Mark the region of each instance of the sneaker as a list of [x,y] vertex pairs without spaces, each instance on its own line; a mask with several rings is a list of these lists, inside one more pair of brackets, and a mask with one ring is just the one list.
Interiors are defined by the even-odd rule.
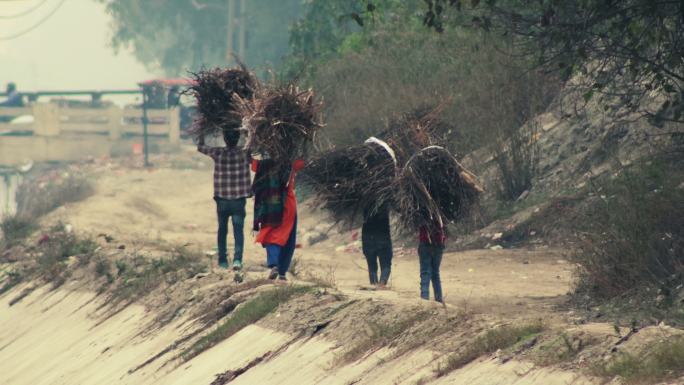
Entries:
[[242,270],[243,265],[241,260],[235,259],[232,265],[233,272],[234,271],[238,271]]
[[219,268],[224,269],[228,269],[228,262],[226,261],[219,261],[218,264]]
[[268,276],[268,279],[273,280],[275,280],[278,276],[278,268],[276,267],[272,267]]
[[276,279],[276,284],[279,285],[287,285],[288,281],[285,275],[279,275],[277,281]]

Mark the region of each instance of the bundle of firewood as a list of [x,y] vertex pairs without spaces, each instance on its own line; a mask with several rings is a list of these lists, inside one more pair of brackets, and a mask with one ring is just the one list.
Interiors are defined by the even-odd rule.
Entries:
[[250,133],[248,146],[255,152],[266,155],[272,159],[285,163],[303,155],[307,147],[313,142],[317,132],[323,125],[320,117],[321,103],[317,101],[312,90],[301,90],[293,85],[262,89],[253,101],[242,100],[240,109],[242,115],[247,119]]
[[395,163],[390,153],[383,147],[374,143],[369,143],[346,148],[333,150],[320,154],[309,162],[300,174],[302,183],[314,194],[314,206],[327,210],[335,221],[350,225],[354,224],[365,215],[371,214],[385,204],[390,204],[393,196],[391,187],[395,177]]
[[226,130],[235,130],[240,128],[242,121],[242,114],[237,105],[243,100],[253,100],[254,96],[259,85],[257,78],[242,65],[235,68],[218,68],[203,70],[192,74],[194,84],[185,92],[195,97],[197,104],[197,113],[189,134],[194,136],[219,134]]
[[400,222],[403,228],[409,230],[415,230],[425,227],[429,228],[437,224],[446,225],[461,219],[468,215],[469,210],[477,201],[483,190],[477,182],[475,176],[461,165],[452,154],[442,147],[436,146],[430,146],[419,151],[409,159],[394,183],[396,193],[395,198],[396,210],[399,214]]

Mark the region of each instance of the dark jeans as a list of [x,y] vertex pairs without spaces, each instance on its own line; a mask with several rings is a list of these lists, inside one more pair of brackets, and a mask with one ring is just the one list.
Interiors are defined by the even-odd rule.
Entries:
[[226,199],[214,197],[217,205],[218,227],[218,235],[217,237],[219,262],[227,262],[227,242],[228,222],[229,216],[232,220],[234,240],[234,260],[242,260],[244,245],[244,223],[246,214],[245,210],[246,198],[230,199]]
[[[393,251],[391,241],[384,240],[382,241],[372,241],[364,240],[362,243],[362,248],[368,264],[369,278],[370,284],[387,284],[390,276]],[[379,261],[381,273],[379,283],[377,274],[378,266],[378,261]]]
[[435,300],[439,302],[443,302],[440,274],[440,266],[444,248],[443,246],[435,246],[421,243],[418,248],[419,259],[420,263],[420,280],[421,298],[428,300],[429,298],[429,286],[431,280],[433,288]]
[[281,276],[285,276],[290,266],[296,245],[297,216],[295,217],[294,224],[287,242],[286,245],[282,246],[275,244],[268,244],[264,245],[267,252],[267,265],[270,267],[278,266],[278,274]]

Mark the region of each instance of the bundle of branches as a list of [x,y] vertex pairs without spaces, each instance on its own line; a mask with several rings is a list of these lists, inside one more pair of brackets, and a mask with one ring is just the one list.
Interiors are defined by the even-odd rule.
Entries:
[[259,84],[256,77],[242,65],[235,68],[217,68],[201,71],[197,73],[192,73],[194,83],[186,92],[197,99],[197,115],[189,134],[195,136],[216,134],[228,129],[238,129],[241,125],[242,117],[238,108],[238,100],[236,96],[244,100],[252,100]]
[[433,145],[438,144],[442,138],[451,128],[447,123],[440,119],[441,113],[451,100],[447,100],[436,107],[420,107],[391,121],[386,131],[380,135],[392,148],[396,154],[400,165],[405,165],[409,158],[421,149]]
[[445,226],[449,223],[464,218],[483,191],[476,181],[475,176],[467,170],[444,148],[436,146],[430,146],[421,150],[409,159],[395,183],[396,187],[396,207],[399,214],[402,227],[407,230],[416,230],[422,227],[430,227],[437,223],[441,223]]
[[312,143],[318,130],[322,125],[320,118],[321,103],[316,102],[313,90],[302,91],[294,85],[287,86],[264,90],[251,102],[243,100],[241,104],[242,115],[248,117],[250,132],[250,140],[249,147],[259,153],[265,153],[273,159],[281,161],[290,161],[303,154],[308,144]]
[[336,149],[322,154],[310,161],[300,174],[302,181],[315,195],[314,202],[316,206],[327,210],[336,222],[353,225],[356,220],[375,211],[379,207],[389,202],[392,198],[392,187],[395,176],[395,167],[393,159],[387,151],[379,145],[372,143],[341,149]]

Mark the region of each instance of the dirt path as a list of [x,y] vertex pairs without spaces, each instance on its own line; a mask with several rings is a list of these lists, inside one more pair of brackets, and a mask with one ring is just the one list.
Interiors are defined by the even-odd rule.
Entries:
[[[103,233],[114,237],[116,243],[144,252],[144,244],[161,240],[175,244],[190,244],[211,252],[215,246],[215,205],[212,199],[212,174],[207,161],[192,154],[192,149],[188,149],[181,162],[175,161],[169,165],[194,166],[200,168],[156,168],[145,170],[113,165],[96,168],[93,173],[96,186],[96,194],[87,200],[60,208],[45,219],[48,223],[58,221],[72,224],[76,231],[89,233],[95,236]],[[549,249],[522,250],[480,250],[445,253],[442,270],[443,287],[446,303],[478,311],[498,313],[546,313],[570,289],[571,267],[557,252]],[[386,298],[413,300],[418,297],[419,279],[417,256],[413,240],[393,239],[396,246],[390,290],[372,293],[362,289],[367,283],[366,263],[350,231],[340,232],[334,228],[329,232],[330,238],[311,247],[304,246],[296,251],[300,270],[324,280],[333,281],[341,290],[361,296],[378,296]],[[249,200],[247,206],[245,265],[248,270],[264,263],[264,252],[260,246],[253,243],[249,228],[253,203]],[[324,213],[313,211],[304,204],[299,204],[299,241],[307,231],[326,221]],[[229,250],[233,244],[229,235]]]
[[[418,264],[414,242],[397,237],[392,277],[388,290],[368,290],[364,256],[359,251],[357,232],[330,230],[327,239],[310,246],[304,245],[296,251],[298,280],[333,282],[339,291],[320,288],[279,305],[275,310],[188,361],[179,361],[179,354],[195,340],[211,333],[218,323],[201,326],[196,310],[207,314],[218,308],[216,321],[228,319],[224,304],[240,296],[230,272],[220,270],[195,276],[168,287],[161,287],[145,298],[147,307],[134,304],[111,311],[107,296],[88,291],[88,278],[76,275],[57,291],[42,285],[14,304],[33,282],[24,283],[0,297],[0,384],[93,384],[112,383],[141,384],[366,384],[383,385],[427,383],[549,385],[594,384],[603,381],[587,377],[584,363],[606,358],[620,338],[609,324],[573,325],[559,307],[571,286],[572,266],[552,249],[478,250],[445,253],[442,276],[447,308],[418,299]],[[60,208],[43,219],[45,226],[59,221],[70,224],[76,232],[113,237],[106,253],[142,254],[164,257],[164,245],[189,245],[205,252],[215,249],[215,211],[211,188],[212,174],[206,162],[201,168],[188,152],[180,162],[166,162],[167,167],[146,170],[114,164],[89,165],[97,192],[86,200]],[[543,318],[544,333],[505,350],[481,352],[466,365],[439,377],[435,374],[450,357],[476,341],[476,337],[505,325],[529,324]],[[263,250],[247,236],[245,267],[248,275],[247,286],[265,275]],[[328,226],[325,215],[301,204],[299,212],[300,235]],[[562,341],[579,346],[564,365],[535,364],[535,358],[563,349]],[[260,282],[244,295],[254,299],[258,290],[273,290],[269,283]],[[372,327],[384,327],[387,334],[397,327],[400,333],[386,341]],[[345,363],[338,360],[359,345],[362,354]],[[161,323],[158,317],[166,310],[172,317]],[[423,323],[410,317],[421,314],[429,314]],[[633,344],[644,345],[640,332]]]

